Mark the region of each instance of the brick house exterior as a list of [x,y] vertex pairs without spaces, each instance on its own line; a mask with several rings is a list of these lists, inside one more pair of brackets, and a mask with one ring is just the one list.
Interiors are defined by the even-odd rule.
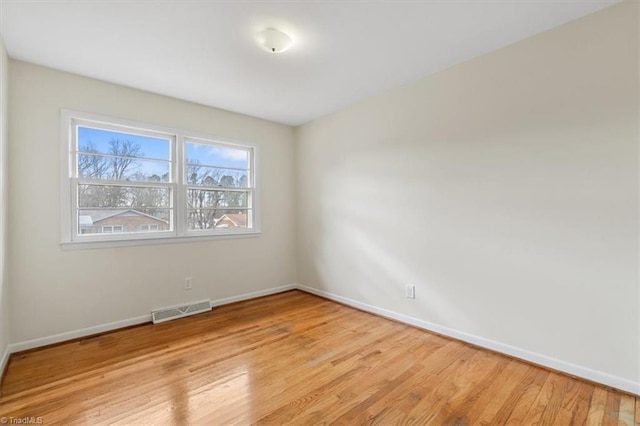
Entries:
[[246,222],[247,214],[225,214],[219,218],[215,223],[215,228],[246,228]]

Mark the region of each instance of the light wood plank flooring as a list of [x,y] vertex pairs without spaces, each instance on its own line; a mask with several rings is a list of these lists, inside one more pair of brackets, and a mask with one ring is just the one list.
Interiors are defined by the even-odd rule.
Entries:
[[0,417],[41,417],[44,424],[312,424],[466,424],[640,425],[640,403],[632,396],[540,368],[517,360],[375,316],[298,291],[294,291],[219,307],[212,312],[158,325],[148,324],[13,355],[1,388]]

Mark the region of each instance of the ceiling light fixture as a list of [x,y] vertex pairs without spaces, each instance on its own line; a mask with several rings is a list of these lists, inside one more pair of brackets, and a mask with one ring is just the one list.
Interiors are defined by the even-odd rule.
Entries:
[[273,53],[280,53],[285,51],[290,48],[293,42],[292,38],[285,33],[273,28],[270,28],[259,32],[255,36],[255,40],[259,47],[266,51]]

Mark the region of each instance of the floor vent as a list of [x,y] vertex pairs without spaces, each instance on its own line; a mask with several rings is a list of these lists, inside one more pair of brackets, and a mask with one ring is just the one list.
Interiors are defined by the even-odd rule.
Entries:
[[151,312],[152,316],[152,320],[154,324],[188,316],[212,310],[211,302],[210,300],[206,300],[182,306],[160,309]]

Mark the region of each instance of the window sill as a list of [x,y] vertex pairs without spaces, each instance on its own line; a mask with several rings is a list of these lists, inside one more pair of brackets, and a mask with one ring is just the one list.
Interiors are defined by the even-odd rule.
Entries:
[[261,231],[246,231],[246,232],[219,234],[199,235],[190,236],[146,238],[142,239],[119,240],[97,241],[86,241],[60,242],[61,249],[65,251],[72,250],[94,249],[120,247],[139,246],[147,246],[165,244],[198,242],[229,239],[252,238],[260,236]]

